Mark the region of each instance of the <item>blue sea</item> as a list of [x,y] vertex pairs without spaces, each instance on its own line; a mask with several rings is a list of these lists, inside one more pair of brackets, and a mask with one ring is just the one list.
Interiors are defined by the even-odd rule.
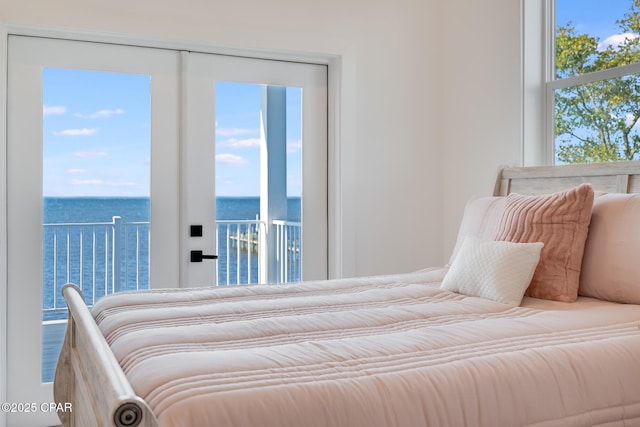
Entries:
[[[102,198],[84,197],[61,198],[45,197],[43,203],[43,223],[110,222],[113,216],[121,216],[126,222],[149,221],[149,198],[128,198],[106,197]],[[253,220],[259,214],[260,206],[260,197],[217,197],[216,202],[216,216],[218,220]],[[288,216],[287,220],[296,222],[300,221],[300,198],[288,198]]]
[[[43,203],[43,295],[44,321],[65,317],[64,302],[60,295],[60,289],[66,282],[72,282],[82,287],[86,302],[91,304],[104,294],[120,290],[144,289],[148,287],[148,245],[149,198],[92,198],[88,197],[70,198],[45,197]],[[244,254],[241,259],[234,253],[227,254],[226,239],[221,236],[218,251],[218,284],[237,283],[244,283],[257,281],[257,256],[252,258]],[[255,220],[259,213],[259,197],[236,198],[220,197],[216,199],[216,220]],[[289,198],[287,221],[300,222],[300,198]],[[112,223],[114,216],[119,216],[122,225],[116,238]],[[114,255],[114,238],[120,241],[118,252]],[[88,227],[75,224],[94,223]],[[114,283],[119,283],[119,289],[113,289]],[[113,280],[114,275],[121,280]],[[242,265],[238,269],[238,260]]]

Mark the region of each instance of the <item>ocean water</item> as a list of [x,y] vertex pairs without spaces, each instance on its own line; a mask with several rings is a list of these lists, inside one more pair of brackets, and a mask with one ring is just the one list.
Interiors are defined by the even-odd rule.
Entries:
[[[121,216],[126,222],[143,221],[149,221],[149,198],[122,198],[110,197],[100,198],[84,197],[62,198],[45,197],[43,201],[43,223],[110,222],[113,216]],[[217,197],[216,202],[216,216],[218,220],[254,220],[259,213],[259,197]],[[300,198],[288,198],[288,215],[287,220],[296,222],[300,221]]]
[[[120,290],[144,289],[148,287],[148,261],[149,247],[148,242],[149,198],[97,198],[81,197],[77,198],[44,198],[43,209],[43,320],[51,320],[66,317],[64,301],[60,294],[61,287],[68,282],[73,282],[82,288],[87,303],[92,304],[103,295]],[[225,284],[239,283],[258,282],[257,256],[244,253],[237,254],[234,248],[227,249],[225,237],[220,236],[218,251],[218,283]],[[259,197],[239,198],[218,197],[216,201],[216,216],[218,220],[255,220],[259,213]],[[289,198],[287,221],[300,222],[300,198]],[[113,233],[112,220],[119,215],[121,226],[118,233]],[[114,238],[119,241],[117,255],[113,250]],[[113,283],[118,283],[120,288],[113,290]],[[231,233],[235,233],[235,228],[231,228]],[[113,280],[114,274],[119,280]]]

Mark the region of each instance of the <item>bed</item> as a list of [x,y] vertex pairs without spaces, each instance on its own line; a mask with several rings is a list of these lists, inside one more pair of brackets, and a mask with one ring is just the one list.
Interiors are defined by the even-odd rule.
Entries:
[[533,426],[640,425],[640,261],[640,162],[501,169],[492,196],[474,198],[468,202],[449,264],[409,273],[268,286],[262,285],[127,292],[104,297],[89,310],[76,286],[66,285],[63,291],[71,318],[56,371],[54,389],[56,403],[72,403],[74,411],[61,414],[64,426],[406,426]]

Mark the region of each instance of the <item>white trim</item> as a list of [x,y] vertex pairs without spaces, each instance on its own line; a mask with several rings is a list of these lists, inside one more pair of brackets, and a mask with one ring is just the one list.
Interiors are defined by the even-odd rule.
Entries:
[[342,168],[341,119],[340,99],[341,89],[342,62],[340,58],[336,57],[329,61],[328,66],[327,86],[328,92],[328,112],[327,116],[328,126],[327,136],[328,140],[327,154],[328,168],[327,206],[328,212],[328,279],[343,278],[343,234],[342,230],[343,222],[342,199],[343,195],[342,186]]
[[555,122],[554,118],[555,104],[554,91],[548,83],[545,83],[543,87],[543,104],[544,108],[543,117],[543,126],[544,132],[542,142],[542,151],[545,161],[544,165],[553,165],[555,157],[555,145],[554,141],[555,137]]
[[527,42],[526,31],[527,28],[525,19],[526,17],[526,8],[524,0],[520,0],[519,6],[520,8],[520,50],[520,86],[521,90],[520,109],[520,150],[520,166],[525,165],[526,151],[526,127],[525,125],[527,122],[525,114],[527,110],[525,85],[528,76],[526,72],[526,40]]
[[178,187],[179,189],[179,205],[178,218],[180,226],[179,237],[179,255],[181,258],[179,264],[179,282],[181,287],[185,287],[188,280],[188,268],[185,267],[187,263],[188,241],[187,233],[182,228],[187,215],[185,207],[185,196],[184,191],[186,184],[183,171],[185,170],[185,143],[188,139],[186,120],[188,113],[188,101],[187,97],[188,91],[187,77],[188,57],[188,52],[181,50],[179,54],[179,103],[178,107],[179,111],[179,139],[178,162],[180,170]]
[[591,83],[640,73],[640,62],[631,64],[589,73],[564,78],[557,80],[549,80],[548,85],[551,90],[561,89],[574,86],[583,85]]
[[543,48],[545,49],[543,55],[544,77],[546,82],[552,81],[555,75],[555,35],[556,21],[555,6],[556,0],[543,0]]
[[545,164],[544,141],[545,112],[544,107],[545,64],[543,58],[545,50],[544,46],[545,40],[544,33],[544,4],[546,0],[521,0],[522,14],[522,137],[522,165],[527,166],[540,165]]
[[[542,13],[543,25],[542,29],[543,33],[542,59],[543,71],[543,89],[548,82],[552,81],[555,74],[555,0],[544,0]],[[544,165],[553,165],[555,157],[555,127],[554,112],[555,100],[554,95],[545,88],[541,91],[543,111],[542,114],[542,126],[543,132],[541,152]]]
[[[0,23],[0,52],[4,52],[0,57],[0,154],[0,189],[0,273],[0,327],[0,379],[0,402],[6,402],[7,390],[6,378],[7,370],[6,360],[7,354],[7,283],[8,260],[7,245],[7,176],[6,139],[7,131],[6,127],[7,83],[7,49],[8,33],[6,27]],[[6,414],[0,411],[0,426],[6,426]]]
[[230,45],[213,45],[196,41],[151,37],[139,35],[81,30],[43,26],[6,24],[7,29],[6,34],[69,40],[118,44],[132,46],[195,52],[223,55],[306,63],[324,65],[328,65],[337,55],[283,50],[250,48]]
[[554,126],[553,113],[549,114],[553,107],[549,107],[548,103],[553,103],[553,92],[549,91],[548,83],[554,74],[555,57],[553,44],[555,27],[553,5],[555,0],[521,0],[523,36],[522,44],[523,54],[522,86],[523,122],[522,130],[523,148],[522,162],[524,166],[536,166],[553,164],[554,155],[553,150],[553,138]]

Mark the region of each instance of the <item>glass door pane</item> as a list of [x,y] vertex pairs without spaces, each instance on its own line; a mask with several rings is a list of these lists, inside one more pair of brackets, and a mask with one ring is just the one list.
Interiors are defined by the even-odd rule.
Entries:
[[215,106],[216,216],[217,244],[219,258],[217,273],[219,285],[224,285],[259,282],[259,240],[264,231],[260,219],[260,85],[228,82],[215,82]]
[[[206,146],[212,137],[215,141],[214,151],[198,150],[198,155],[187,153],[188,165],[186,180],[206,187],[215,183],[216,198],[198,209],[203,212],[209,205],[215,207],[211,217],[217,216],[213,250],[219,255],[218,269],[200,276],[200,263],[194,263],[185,282],[190,286],[206,281],[206,274],[217,276],[218,285],[241,283],[274,283],[286,281],[323,279],[328,276],[327,214],[327,70],[325,66],[290,62],[204,54],[191,52],[183,54],[188,96],[187,111],[196,111],[200,117],[210,117],[210,129],[187,114],[186,119],[189,151],[200,145]],[[208,237],[189,241],[193,248],[209,244]],[[207,169],[204,158],[216,159],[208,176],[202,172]],[[204,198],[188,196],[199,202]],[[188,211],[182,218],[191,218]]]
[[[291,282],[301,280],[302,253],[301,240],[301,153],[302,145],[301,88],[262,85],[258,84],[219,81],[215,83],[216,110],[216,208],[218,251],[219,259],[217,275],[219,285],[239,284],[265,282]],[[281,139],[270,151],[266,146],[268,125],[283,125],[271,138]],[[278,101],[267,106],[267,99],[270,95]],[[266,156],[279,158],[275,162],[267,160]],[[269,275],[265,270],[267,265],[273,270]],[[278,171],[267,170],[275,164]],[[267,197],[271,206],[264,202]],[[271,186],[267,181],[276,181]],[[272,206],[278,202],[282,206]],[[273,240],[273,244],[264,240]]]
[[52,381],[56,362],[66,325],[67,311],[61,292],[62,285],[71,281],[82,289],[87,305],[91,306],[103,295],[124,290],[146,289],[149,285],[149,257],[150,225],[149,210],[150,174],[150,75],[145,75],[49,68],[43,69],[43,216],[42,349],[42,382]]
[[284,253],[286,257],[282,265],[281,274],[282,282],[294,282],[302,280],[302,261],[303,257],[302,238],[302,155],[303,146],[302,133],[302,88],[294,87],[286,87],[287,150],[287,222],[282,229],[286,236],[287,246]]

